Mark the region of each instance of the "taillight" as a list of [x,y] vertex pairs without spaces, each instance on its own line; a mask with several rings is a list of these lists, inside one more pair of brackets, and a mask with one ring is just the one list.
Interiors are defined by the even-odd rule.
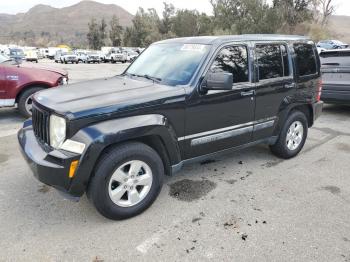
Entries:
[[319,80],[318,86],[317,89],[317,94],[316,99],[318,103],[321,99],[322,89],[322,80]]

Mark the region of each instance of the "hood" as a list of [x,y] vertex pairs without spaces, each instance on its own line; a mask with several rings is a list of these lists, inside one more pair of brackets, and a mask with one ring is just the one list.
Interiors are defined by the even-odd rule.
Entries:
[[50,89],[37,93],[34,97],[34,101],[54,111],[71,119],[104,114],[109,114],[143,108],[159,104],[169,103],[175,99],[184,98],[185,94],[184,88],[179,86],[169,86],[157,84],[150,81],[143,81],[132,79],[125,77],[120,76],[111,78],[77,83],[63,87]]
[[26,65],[21,64],[20,67],[28,69],[41,70],[48,71],[52,72],[57,73],[63,76],[67,76],[68,75],[67,71],[63,70],[64,69],[53,68],[51,67],[37,66],[25,64]]

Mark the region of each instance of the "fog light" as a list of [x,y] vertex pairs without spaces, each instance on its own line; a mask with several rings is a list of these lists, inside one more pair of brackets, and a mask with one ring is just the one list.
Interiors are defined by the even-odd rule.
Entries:
[[76,169],[78,166],[79,161],[77,160],[73,161],[72,160],[70,167],[69,174],[69,178],[73,178],[75,174]]

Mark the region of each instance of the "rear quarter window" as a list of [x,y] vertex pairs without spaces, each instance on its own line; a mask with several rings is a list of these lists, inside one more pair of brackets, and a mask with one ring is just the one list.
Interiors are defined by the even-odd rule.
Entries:
[[296,64],[299,74],[299,76],[303,76],[312,75],[317,73],[317,64],[316,55],[312,44],[298,43],[293,45],[296,56]]

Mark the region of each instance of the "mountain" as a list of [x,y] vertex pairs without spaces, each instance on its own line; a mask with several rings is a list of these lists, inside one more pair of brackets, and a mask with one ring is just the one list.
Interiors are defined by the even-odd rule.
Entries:
[[0,44],[12,43],[32,45],[47,45],[68,44],[74,46],[84,46],[87,44],[86,35],[88,31],[88,24],[92,17],[98,20],[105,18],[108,24],[114,14],[118,17],[121,25],[125,27],[132,24],[133,15],[128,12],[119,6],[112,4],[104,4],[92,1],[84,1],[68,7],[60,8],[56,8],[46,5],[36,5],[27,12],[14,15],[4,14],[0,14]]
[[342,41],[350,44],[350,16],[332,16],[329,21],[329,30],[334,38],[338,39]]

